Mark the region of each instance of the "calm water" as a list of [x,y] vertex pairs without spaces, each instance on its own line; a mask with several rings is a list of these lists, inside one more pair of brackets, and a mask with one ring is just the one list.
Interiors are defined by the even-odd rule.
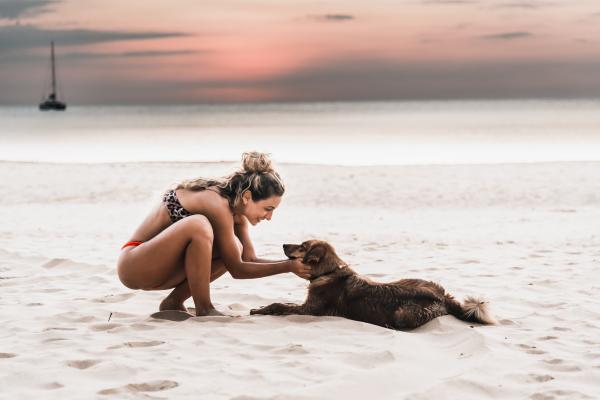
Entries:
[[243,151],[255,149],[270,152],[278,162],[288,162],[353,165],[400,164],[524,162],[600,160],[600,100],[542,101],[524,101],[383,102],[241,105],[223,105],[127,107],[71,107],[66,113],[43,113],[34,108],[0,108],[0,160],[74,162],[154,161],[237,161]]

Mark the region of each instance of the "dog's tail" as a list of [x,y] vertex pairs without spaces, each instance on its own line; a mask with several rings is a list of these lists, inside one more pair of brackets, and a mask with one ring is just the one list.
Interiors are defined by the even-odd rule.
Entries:
[[474,322],[487,325],[494,325],[498,323],[488,310],[486,302],[480,298],[470,297],[466,297],[462,305],[450,295],[446,294],[445,297],[445,305],[448,313],[464,321],[470,322]]

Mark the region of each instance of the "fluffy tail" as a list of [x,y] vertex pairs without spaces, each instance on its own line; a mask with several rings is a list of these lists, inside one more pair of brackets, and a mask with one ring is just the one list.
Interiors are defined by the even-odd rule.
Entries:
[[487,308],[486,302],[480,298],[470,297],[466,297],[462,305],[451,296],[447,294],[445,303],[448,313],[464,321],[470,322],[474,322],[487,325],[494,325],[498,323]]

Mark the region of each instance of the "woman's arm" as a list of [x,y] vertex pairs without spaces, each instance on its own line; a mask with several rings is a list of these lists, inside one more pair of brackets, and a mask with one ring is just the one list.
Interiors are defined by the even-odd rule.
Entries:
[[[298,260],[287,260],[276,262],[259,263],[243,261],[242,255],[235,241],[234,226],[234,220],[228,208],[222,207],[211,207],[206,214],[213,228],[214,239],[226,268],[235,279],[247,279],[264,277],[287,272],[293,272],[297,275],[307,279],[310,277],[310,267],[303,264]],[[246,247],[244,242],[240,239],[243,247]],[[251,249],[251,255],[255,252]]]
[[253,245],[249,235],[248,228],[249,223],[247,219],[243,216],[234,216],[234,232],[235,236],[239,239],[241,243],[243,248],[241,257],[242,261],[249,262],[256,262],[257,259]]

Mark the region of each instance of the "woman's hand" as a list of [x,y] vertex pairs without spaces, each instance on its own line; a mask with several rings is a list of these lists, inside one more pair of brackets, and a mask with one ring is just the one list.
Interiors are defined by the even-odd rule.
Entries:
[[305,264],[299,259],[293,259],[289,261],[290,263],[290,272],[292,272],[298,276],[305,279],[310,279],[311,275],[311,268],[310,266]]

